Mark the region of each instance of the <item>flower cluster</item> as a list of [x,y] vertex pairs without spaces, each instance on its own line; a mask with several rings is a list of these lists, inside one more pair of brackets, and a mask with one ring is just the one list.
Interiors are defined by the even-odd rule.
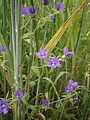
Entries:
[[[58,58],[56,57],[52,57],[54,58],[49,58],[46,62],[49,68],[50,67],[55,69],[57,66],[60,66],[60,63]],[[39,59],[46,58],[48,54],[48,51],[43,48],[42,48],[38,51],[40,52],[36,52],[36,55]],[[68,52],[68,48],[66,47],[63,48],[64,54],[65,55],[63,56],[68,57],[73,55],[73,52]],[[67,85],[67,87],[68,87],[68,86]],[[70,89],[71,89],[71,88],[70,87]]]
[[36,8],[34,6],[26,7],[23,6],[20,8],[21,14],[26,15],[34,14],[36,12]]
[[[20,10],[21,12],[21,14],[26,15],[34,14],[36,12],[36,8],[33,6],[26,6],[28,7],[21,6]],[[61,11],[63,7],[64,6],[62,2],[57,2],[55,5],[55,9],[59,11]],[[43,0],[43,3],[46,7],[49,3],[49,0]],[[53,21],[54,18],[54,15],[51,14],[50,17]]]
[[3,99],[1,100],[0,101],[0,114],[7,114],[8,112],[8,104],[7,100]]
[[74,91],[72,90],[78,86],[78,82],[73,82],[73,80],[69,80],[68,83],[68,84],[65,89],[65,93],[66,91],[68,93]]

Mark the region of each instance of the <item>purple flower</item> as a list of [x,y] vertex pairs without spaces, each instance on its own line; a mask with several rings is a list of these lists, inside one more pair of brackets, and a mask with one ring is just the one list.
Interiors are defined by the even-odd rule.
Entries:
[[26,15],[30,15],[30,12],[29,7],[25,7],[23,6],[20,8],[21,14]]
[[20,100],[21,100],[23,95],[22,90],[16,90],[14,93],[14,97]]
[[68,48],[66,47],[63,48],[64,54],[66,57],[74,55],[73,54],[73,52],[68,52]]
[[78,102],[78,98],[73,98],[72,101],[75,105],[76,102]]
[[27,15],[34,14],[36,12],[36,8],[34,6],[26,7],[22,6],[20,9],[20,10],[23,15]]
[[44,3],[42,4],[47,5],[49,4],[49,0],[44,0]]
[[7,114],[8,112],[8,104],[7,100],[3,99],[4,100],[0,100],[0,114]]
[[4,52],[5,51],[5,47],[2,45],[0,45],[0,52]]
[[44,48],[42,48],[38,51],[40,52],[36,52],[36,56],[40,59],[44,58],[48,55],[48,51],[44,50]]
[[59,11],[61,11],[63,7],[64,6],[62,2],[58,2],[55,4],[55,8]]
[[41,101],[43,106],[49,106],[49,100],[45,99],[44,99]]
[[34,6],[30,6],[29,8],[29,12],[32,14],[34,14],[36,12],[36,8]]
[[54,15],[52,14],[49,15],[49,16],[52,21],[54,19]]
[[68,83],[68,84],[65,89],[65,92],[69,93],[67,92],[72,92],[74,87],[75,89],[78,85],[78,82],[73,82],[73,80],[69,80]]
[[60,62],[59,62],[58,58],[54,57],[50,59],[48,59],[46,63],[47,63],[48,67],[54,68],[54,69],[58,66],[60,66]]
[[78,86],[78,82],[73,82],[73,80],[69,80],[68,82],[68,86],[73,87],[74,87],[74,88]]
[[72,92],[73,88],[69,86],[66,86],[65,91],[65,92],[70,93],[68,92]]

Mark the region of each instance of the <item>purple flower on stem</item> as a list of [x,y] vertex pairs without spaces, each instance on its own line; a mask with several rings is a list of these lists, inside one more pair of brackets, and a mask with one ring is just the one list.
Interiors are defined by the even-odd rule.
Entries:
[[54,19],[54,15],[52,14],[49,15],[49,16],[52,21]]
[[73,98],[72,101],[75,105],[76,102],[78,102],[78,98]]
[[63,7],[64,6],[62,2],[57,2],[55,5],[56,10],[61,11]]
[[68,48],[66,47],[63,48],[64,54],[67,58],[68,57],[73,55],[73,52],[68,52]]
[[7,100],[3,99],[4,100],[0,100],[0,114],[7,114],[8,112],[8,104]]
[[74,87],[75,89],[78,85],[78,82],[73,82],[73,80],[69,80],[68,83],[68,84],[65,89],[65,92],[69,93],[67,92],[72,92]]
[[14,97],[20,100],[21,100],[23,95],[22,90],[16,90],[14,93]]
[[36,8],[34,6],[26,7],[22,6],[20,9],[20,10],[23,15],[27,15],[34,14],[36,12]]
[[2,45],[0,45],[0,52],[4,52],[5,51],[5,47]]
[[47,5],[49,4],[49,0],[44,0],[44,3],[42,4]]
[[44,48],[42,48],[38,51],[40,52],[36,52],[36,56],[40,59],[44,58],[48,55],[48,51],[44,50]]
[[20,8],[21,14],[26,15],[30,15],[30,12],[29,7],[25,7],[23,6]]
[[34,6],[30,6],[29,8],[29,12],[32,14],[34,14],[36,12],[36,8]]
[[54,69],[58,66],[60,66],[60,62],[59,62],[58,58],[54,57],[50,59],[48,59],[46,63],[47,63],[48,67],[54,68]]
[[44,99],[41,101],[43,106],[49,106],[49,100],[45,99]]

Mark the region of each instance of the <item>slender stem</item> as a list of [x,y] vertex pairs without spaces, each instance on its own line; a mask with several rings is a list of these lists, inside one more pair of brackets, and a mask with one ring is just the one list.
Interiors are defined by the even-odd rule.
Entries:
[[[5,73],[6,75],[5,69],[3,69],[3,73],[4,85],[4,90],[6,96],[6,82]],[[3,63],[5,60],[5,53],[3,53]]]
[[19,61],[19,45],[18,47],[19,39],[18,41],[19,37],[19,1],[17,0],[15,0],[15,26],[16,40],[16,58],[15,63],[16,61],[15,68],[15,81],[17,84],[18,80],[18,70],[19,66],[18,61],[19,63],[18,59]]
[[[32,34],[30,36],[30,55],[32,55]],[[30,24],[30,33],[32,33],[32,18],[31,17]]]
[[38,102],[38,97],[39,91],[40,81],[40,77],[37,82],[37,86],[36,99],[35,104],[37,108]]
[[82,17],[80,23],[79,31],[77,37],[75,49],[75,52],[77,52],[79,44],[81,32],[82,30],[84,18],[85,10],[85,5],[83,8]]
[[[15,0],[15,28],[16,42],[16,55],[15,59],[16,57],[15,62],[15,82],[17,85],[18,81],[19,67],[19,9],[20,1],[19,0]],[[17,113],[19,113],[19,109],[18,102],[16,102],[16,105],[17,111],[15,115],[16,120],[20,120],[19,119],[20,114]],[[17,89],[17,88],[16,87],[16,89]]]
[[89,91],[90,87],[90,65],[88,65],[88,69],[87,82],[87,88]]
[[45,27],[44,38],[42,44],[42,48],[43,48],[46,40],[47,28],[48,24],[47,23]]
[[66,73],[66,82],[67,80],[67,71],[68,73],[67,68],[67,59],[65,57],[65,61]]
[[33,55],[32,48],[32,17],[30,20],[30,34],[31,32],[30,37],[30,54],[29,52],[30,56],[30,60],[31,58],[30,63],[32,63],[32,53]]
[[3,22],[2,20],[3,24],[3,37],[5,40],[6,34],[6,0],[2,0],[3,10]]
[[12,1],[13,0],[10,1],[11,9],[11,33],[12,37],[11,35],[12,45],[13,52],[14,66],[14,79],[15,77],[15,65],[16,67],[15,63],[16,65],[15,59],[16,61],[16,51],[15,53],[16,48],[16,44],[15,41],[16,43],[15,38],[15,19],[14,15],[15,11],[14,12],[15,3],[14,5],[15,1],[14,0]]
[[68,17],[68,13],[67,9],[68,5],[68,0],[66,0],[66,6],[65,17],[65,21],[66,21]]

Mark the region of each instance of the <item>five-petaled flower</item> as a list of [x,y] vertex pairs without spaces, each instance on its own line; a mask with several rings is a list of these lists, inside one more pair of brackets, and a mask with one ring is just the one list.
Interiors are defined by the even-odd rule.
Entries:
[[49,58],[46,63],[47,63],[48,67],[54,68],[54,69],[58,66],[60,66],[60,62],[59,62],[58,58],[54,57],[53,58]]
[[56,10],[61,11],[63,7],[64,6],[62,2],[57,2],[55,5]]
[[0,45],[0,52],[4,52],[5,51],[5,47],[2,45]]
[[42,99],[42,101],[41,101],[43,106],[49,106],[49,100],[47,99]]
[[65,92],[69,93],[67,92],[72,92],[74,88],[76,88],[78,86],[78,82],[73,82],[73,80],[69,80],[68,83],[68,84],[65,89]]
[[1,100],[0,101],[0,114],[7,114],[8,112],[8,104],[7,100],[3,99]]
[[15,90],[14,95],[14,97],[20,100],[22,99],[23,94],[22,90]]
[[49,0],[44,0],[44,3],[42,4],[47,5],[49,4]]
[[67,58],[68,57],[73,55],[73,52],[68,52],[68,48],[66,47],[63,48],[64,54]]
[[36,56],[40,59],[44,58],[48,55],[48,51],[43,48],[42,48],[38,51],[40,52],[36,52]]

